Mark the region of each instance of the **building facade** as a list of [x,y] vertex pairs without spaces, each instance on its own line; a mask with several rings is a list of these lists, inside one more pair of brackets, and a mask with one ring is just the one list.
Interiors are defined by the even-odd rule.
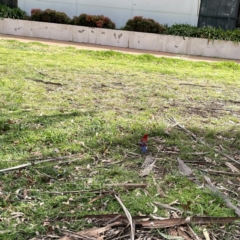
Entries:
[[122,0],[118,1],[110,0],[18,0],[18,6],[30,15],[31,9],[38,8],[44,10],[48,8],[55,10],[64,12],[70,17],[77,16],[83,13],[90,14],[94,14],[98,15],[102,14],[110,18],[114,22],[116,23],[116,27],[119,28],[124,27],[127,20],[135,16],[142,16],[147,18],[151,18],[158,22],[162,24],[166,24],[170,26],[176,23],[187,23],[196,27],[198,23],[198,17],[200,6],[201,0]]

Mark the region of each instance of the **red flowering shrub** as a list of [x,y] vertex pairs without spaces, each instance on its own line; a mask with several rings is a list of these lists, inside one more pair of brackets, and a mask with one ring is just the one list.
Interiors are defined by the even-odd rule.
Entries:
[[103,15],[94,15],[82,14],[77,17],[75,16],[73,20],[73,23],[76,25],[91,27],[106,28],[111,29],[115,29],[115,23],[110,20],[110,18],[106,17]]
[[141,32],[154,33],[163,33],[167,31],[167,29],[162,25],[152,19],[148,18],[144,18],[141,16],[136,16],[132,19],[129,19],[126,24],[124,28],[123,28],[124,30]]
[[71,23],[71,19],[63,12],[58,12],[54,10],[48,9],[44,10],[44,11],[40,9],[32,9],[31,12],[30,20],[36,21],[47,22],[56,23],[67,24]]

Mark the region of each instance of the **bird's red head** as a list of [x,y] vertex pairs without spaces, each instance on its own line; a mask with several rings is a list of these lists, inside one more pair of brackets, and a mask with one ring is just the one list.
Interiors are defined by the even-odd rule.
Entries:
[[148,140],[148,134],[145,134],[141,140],[141,142],[147,142]]

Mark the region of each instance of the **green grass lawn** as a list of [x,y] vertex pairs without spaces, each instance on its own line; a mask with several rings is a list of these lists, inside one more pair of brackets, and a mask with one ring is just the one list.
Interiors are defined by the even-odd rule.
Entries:
[[[36,160],[65,156],[63,160],[36,165],[22,170],[0,175],[0,239],[30,239],[38,235],[58,234],[63,227],[73,231],[81,230],[93,226],[82,217],[87,214],[124,213],[120,205],[111,194],[98,199],[93,199],[99,195],[89,190],[114,190],[104,184],[123,183],[147,183],[147,190],[135,189],[113,188],[133,216],[153,214],[164,217],[169,217],[169,211],[160,208],[156,210],[151,203],[158,202],[169,204],[177,199],[179,204],[174,206],[183,210],[184,216],[194,215],[201,216],[226,217],[236,216],[233,210],[228,208],[222,199],[210,191],[190,181],[179,173],[177,160],[178,156],[190,166],[200,183],[204,183],[204,170],[209,169],[219,171],[232,172],[225,164],[228,160],[213,150],[219,149],[239,161],[240,87],[240,65],[233,62],[195,62],[169,58],[157,58],[150,55],[135,55],[119,53],[111,51],[89,51],[79,50],[72,47],[57,47],[34,43],[27,43],[0,40],[0,169],[9,168]],[[240,176],[218,175],[207,175],[217,184],[226,188],[220,190],[229,197],[236,206],[240,204],[239,195]],[[138,144],[144,133],[149,133],[149,153],[157,158],[156,167],[148,177],[140,177],[139,173],[143,162]],[[240,226],[233,224],[224,228],[225,236],[217,226],[208,226],[209,231],[216,232],[218,239],[234,239]],[[175,127],[167,119],[170,115],[205,142],[207,146],[202,145]],[[202,226],[193,229],[202,237]],[[166,196],[159,194],[155,181]],[[58,164],[70,160],[77,160],[67,164]],[[80,191],[76,194],[64,192],[67,191]],[[61,194],[50,194],[55,191]],[[239,165],[234,164],[239,170]]]

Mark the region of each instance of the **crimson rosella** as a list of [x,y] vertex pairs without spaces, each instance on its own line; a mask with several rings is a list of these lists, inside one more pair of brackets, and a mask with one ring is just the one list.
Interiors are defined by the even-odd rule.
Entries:
[[147,148],[148,134],[145,134],[141,140],[140,143],[140,147],[143,154],[145,154],[147,152]]

